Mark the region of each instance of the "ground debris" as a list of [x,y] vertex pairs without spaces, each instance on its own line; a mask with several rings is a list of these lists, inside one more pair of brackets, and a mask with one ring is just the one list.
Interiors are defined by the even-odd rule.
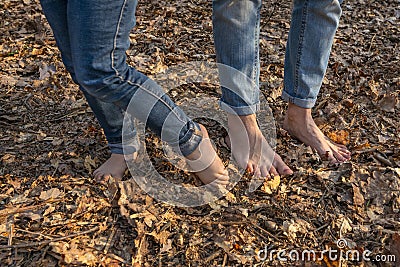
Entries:
[[[276,150],[295,171],[291,177],[276,177],[264,182],[252,193],[247,192],[251,177],[247,175],[222,199],[200,207],[178,208],[160,202],[145,194],[127,174],[124,181],[111,179],[107,185],[97,184],[90,173],[109,156],[104,135],[78,88],[67,75],[50,29],[41,11],[38,0],[3,0],[0,4],[0,140],[0,266],[398,266],[400,258],[400,175],[399,62],[400,18],[397,0],[349,2],[343,2],[343,15],[315,112],[316,121],[323,132],[335,142],[347,145],[353,153],[352,162],[338,166],[328,166],[308,147],[291,138],[280,126],[286,105],[279,96],[283,88],[283,67],[286,37],[290,21],[290,2],[268,0],[263,3],[260,33],[261,90],[277,121]],[[172,66],[193,61],[215,62],[211,17],[212,1],[200,0],[172,1],[143,1],[138,4],[136,29],[130,34],[132,45],[128,53],[129,62],[147,75],[154,76]],[[165,159],[162,144],[158,138],[146,132],[146,143],[152,163],[160,173],[172,181],[190,186],[200,185],[192,175],[177,169]],[[372,261],[333,260],[320,252],[327,248],[360,251],[371,250],[373,255],[396,255],[398,264],[387,262],[383,265]],[[171,98],[182,103],[195,97],[199,99],[205,94],[217,99],[219,95],[217,86],[192,83],[170,90]],[[301,251],[314,249],[319,259],[302,261],[280,261],[276,253],[264,258],[266,251]],[[227,131],[215,121],[205,119],[202,123],[208,126],[210,134],[225,162],[229,159],[229,151],[220,138]]]

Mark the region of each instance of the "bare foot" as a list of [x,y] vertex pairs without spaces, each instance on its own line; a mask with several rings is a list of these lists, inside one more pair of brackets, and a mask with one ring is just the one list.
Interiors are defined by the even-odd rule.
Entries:
[[232,150],[233,156],[241,168],[247,169],[250,173],[254,173],[255,177],[265,177],[281,175],[291,175],[293,172],[283,161],[279,155],[275,153],[273,149],[269,145],[259,128],[257,123],[255,114],[244,116],[240,116],[228,114],[228,121],[229,135],[225,140],[227,144]]
[[344,145],[336,144],[326,137],[317,126],[312,118],[311,109],[302,108],[290,103],[284,120],[283,127],[289,134],[298,139],[305,144],[316,150],[322,159],[327,160],[333,164],[344,162],[351,159],[351,153]]
[[[105,183],[112,177],[118,179],[122,179],[123,176],[127,168],[124,155],[120,154],[111,154],[110,158],[106,161],[97,169],[93,172],[93,175],[96,180],[101,183]],[[136,151],[132,156],[133,159],[136,158]]]
[[201,130],[203,138],[200,144],[196,150],[186,157],[188,161],[189,166],[194,170],[196,174],[199,178],[204,184],[208,184],[214,182],[219,185],[228,185],[229,181],[228,171],[225,168],[221,160],[214,149],[210,140],[206,129],[204,126],[200,125]]

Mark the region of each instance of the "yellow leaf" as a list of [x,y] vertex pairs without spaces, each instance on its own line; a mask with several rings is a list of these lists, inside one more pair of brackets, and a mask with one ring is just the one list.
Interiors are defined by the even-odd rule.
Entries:
[[280,184],[281,180],[280,181],[280,176],[276,175],[278,176],[273,177],[273,179],[271,180],[266,180],[263,185],[261,189],[263,191],[268,194],[272,194],[273,191],[277,190]]

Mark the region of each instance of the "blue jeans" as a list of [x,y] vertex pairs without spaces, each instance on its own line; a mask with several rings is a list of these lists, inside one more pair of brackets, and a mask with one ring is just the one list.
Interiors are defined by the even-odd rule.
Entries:
[[[72,78],[79,86],[87,99],[89,104],[104,130],[112,153],[123,154],[122,141],[122,125],[125,112],[142,121],[147,121],[145,125],[185,156],[193,152],[202,140],[198,125],[188,118],[185,114],[164,92],[155,82],[126,63],[126,51],[130,46],[129,34],[135,23],[135,13],[137,0],[41,0],[42,9],[52,29],[64,63]],[[125,152],[130,153],[136,150],[134,142],[135,132],[134,127],[130,125],[133,135],[125,137],[125,140],[132,140],[132,144],[125,143]],[[135,99],[134,103],[130,103],[131,99]]]
[[[294,0],[293,5],[291,24],[287,43],[285,59],[283,99],[303,108],[312,108],[315,104],[326,70],[334,36],[338,26],[341,13],[341,6],[342,0]],[[230,75],[231,83],[235,83],[237,90],[229,90],[222,88],[221,108],[227,111],[233,110],[239,115],[246,115],[253,114],[259,103],[258,87],[259,73],[259,32],[261,0],[213,0],[213,17],[214,39],[218,62],[233,67],[246,75],[252,82]],[[230,77],[222,72],[222,76],[227,79]]]

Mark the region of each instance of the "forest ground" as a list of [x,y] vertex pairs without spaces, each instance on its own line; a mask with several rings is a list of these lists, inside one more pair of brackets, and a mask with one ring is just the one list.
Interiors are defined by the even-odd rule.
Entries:
[[[399,66],[400,20],[399,0],[372,1],[344,1],[342,18],[314,115],[323,132],[336,141],[347,145],[353,154],[351,162],[330,168],[308,148],[290,137],[281,127],[286,104],[279,96],[283,86],[283,68],[285,45],[290,22],[290,3],[282,1],[265,1],[262,10],[260,42],[261,76],[260,87],[276,121],[276,150],[295,171],[292,176],[266,182],[253,193],[247,192],[250,178],[246,176],[224,197],[214,203],[192,208],[179,208],[158,201],[147,195],[128,176],[122,181],[112,181],[106,186],[96,183],[91,174],[109,155],[104,135],[77,86],[72,83],[63,66],[50,29],[36,0],[2,0],[0,6],[0,157],[0,266],[280,266],[400,266],[400,136],[399,101],[400,83]],[[212,2],[206,0],[156,1],[140,1],[137,10],[137,25],[131,35],[132,45],[128,53],[130,63],[149,76],[171,67],[193,61],[215,61],[211,17]],[[341,251],[371,251],[373,256],[396,255],[397,263],[370,261],[334,260],[325,254],[314,261],[279,261],[275,253],[273,260],[256,258],[261,250],[311,250],[337,249],[338,239],[345,239],[347,244]],[[191,185],[197,184],[193,176],[178,170],[163,159],[159,140],[147,132],[148,153],[162,176]],[[171,96],[177,101],[201,95],[218,95],[214,89],[192,84],[172,89]],[[210,129],[210,133],[226,163],[230,152],[221,140],[221,126],[206,118],[203,122]]]

